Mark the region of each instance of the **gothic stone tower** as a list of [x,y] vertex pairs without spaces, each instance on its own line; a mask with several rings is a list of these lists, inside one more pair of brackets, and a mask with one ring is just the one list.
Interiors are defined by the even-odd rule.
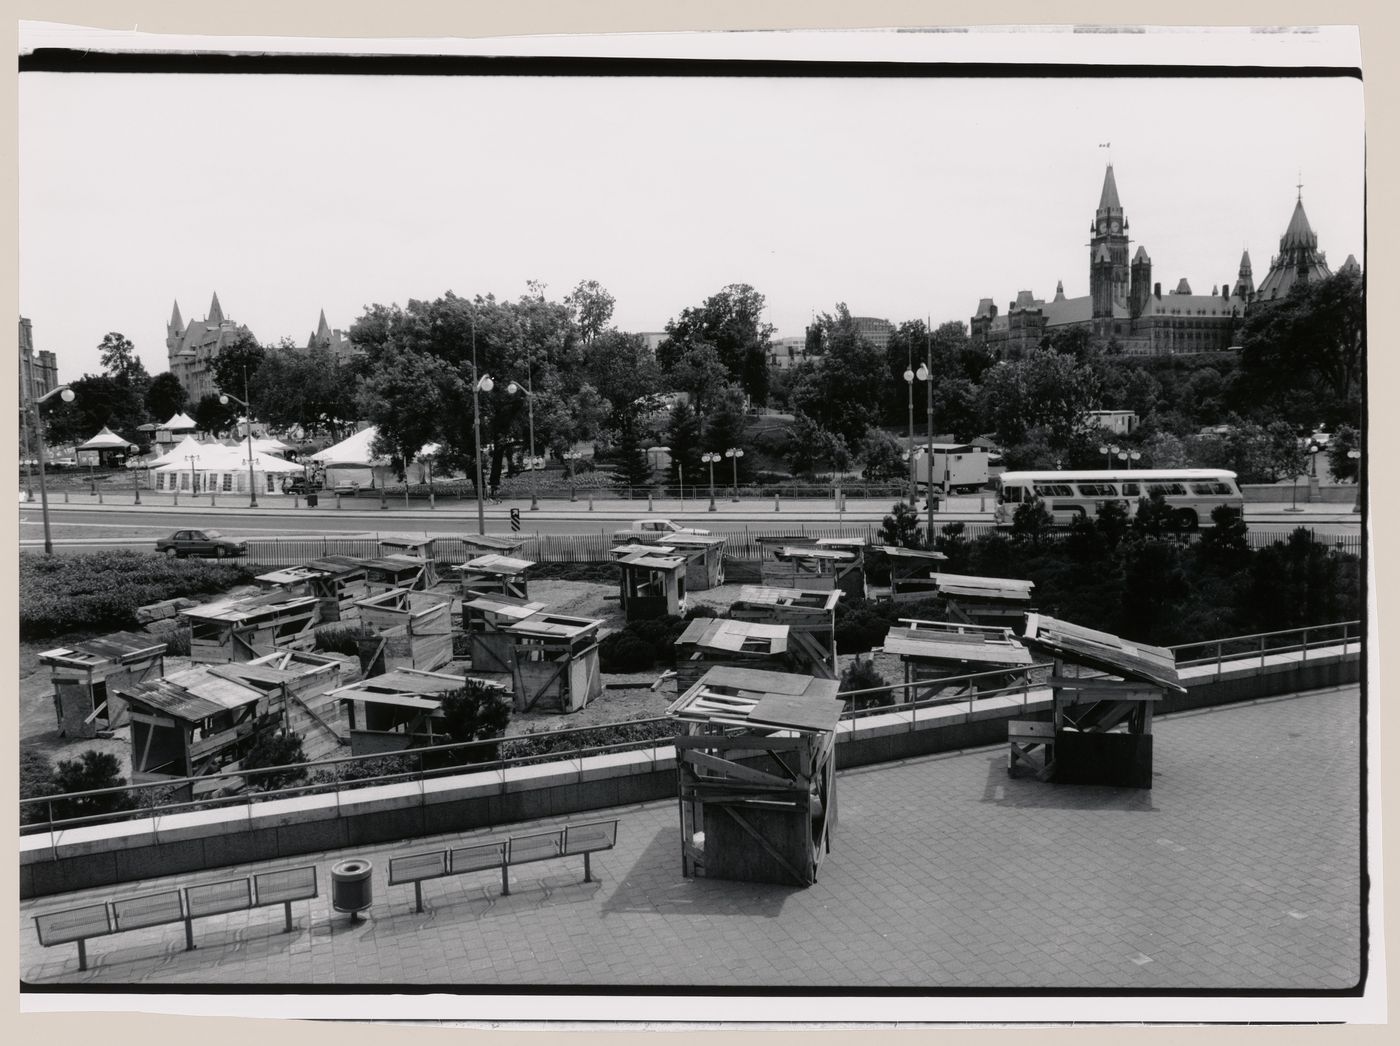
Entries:
[[1110,164],[1107,168],[1100,200],[1091,229],[1090,252],[1090,292],[1094,335],[1105,340],[1114,333],[1113,320],[1115,313],[1126,318],[1130,287],[1129,241],[1128,228],[1118,196],[1113,169]]

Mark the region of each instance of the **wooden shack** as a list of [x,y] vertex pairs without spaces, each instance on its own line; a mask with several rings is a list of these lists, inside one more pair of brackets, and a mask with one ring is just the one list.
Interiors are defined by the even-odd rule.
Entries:
[[133,782],[162,777],[193,777],[212,773],[237,760],[255,741],[263,730],[275,729],[280,723],[280,714],[271,714],[268,691],[224,673],[225,666],[201,665],[169,676],[123,686],[121,694],[129,706]]
[[866,565],[866,555],[871,546],[867,538],[844,536],[818,538],[815,543],[816,548],[850,553],[855,558],[841,576],[845,581],[838,581],[837,586],[853,597],[867,598],[869,594]]
[[686,560],[681,556],[663,555],[648,550],[627,555],[617,561],[620,572],[621,601],[625,619],[629,621],[648,620],[668,615],[679,616],[684,614],[686,609]]
[[516,637],[505,631],[507,626],[517,623],[546,609],[546,604],[500,595],[480,595],[463,601],[462,607],[462,623],[468,638],[468,653],[473,674],[482,678],[498,680],[508,687],[514,687]]
[[100,733],[127,725],[126,704],[116,693],[116,687],[163,676],[166,642],[154,635],[125,632],[117,632],[75,642],[70,646],[58,647],[39,653],[39,663],[49,665],[59,734],[71,738],[92,738]]
[[686,558],[686,584],[689,591],[703,591],[723,585],[725,580],[724,561],[725,538],[721,535],[677,534],[668,535],[664,540],[676,555]]
[[527,571],[535,566],[535,562],[494,553],[489,553],[477,557],[456,568],[461,575],[463,599],[480,594],[498,594],[521,599],[528,599],[528,584]]
[[940,564],[947,561],[946,554],[937,551],[900,548],[896,546],[876,546],[877,550],[888,559],[890,570],[890,596],[893,601],[915,601],[929,598],[937,594],[935,577],[938,573]]
[[1008,771],[1014,774],[1020,764],[1027,764],[1043,781],[1151,788],[1153,753],[1151,728],[1154,704],[1169,690],[1184,694],[1172,650],[1130,642],[1117,636],[1032,613],[1027,615],[1023,642],[1034,652],[1054,658],[1054,670],[1049,682],[1053,696],[1050,722],[1014,721],[1008,725],[1009,756]]
[[351,657],[335,653],[283,650],[243,664],[221,666],[220,673],[237,676],[248,683],[270,690],[269,715],[277,712],[271,692],[275,686],[280,694],[282,718],[286,728],[300,735],[304,754],[309,762],[344,754],[341,748],[349,743],[348,733],[341,724],[339,705],[330,695],[338,688],[356,680],[359,675],[358,661]]
[[508,555],[516,552],[526,544],[527,539],[515,534],[509,535],[468,535],[459,539],[469,553],[486,554],[493,553]]
[[835,636],[835,608],[843,594],[840,590],[814,591],[763,586],[742,586],[739,598],[731,605],[729,616],[736,620],[789,625],[795,633],[807,634],[824,652],[824,661],[834,677],[837,664]]
[[835,680],[741,668],[717,667],[709,671],[667,708],[677,723],[676,749],[683,875],[806,886],[815,882],[837,821],[835,762],[836,732],[842,708]]
[[320,600],[311,596],[292,596],[275,590],[247,598],[206,604],[180,612],[191,628],[190,660],[199,663],[245,662],[283,648],[310,649],[314,644],[314,627],[320,623]]
[[446,595],[409,589],[391,589],[357,601],[361,625],[376,635],[359,641],[361,668],[365,676],[376,675],[394,668],[414,668],[431,672],[452,660],[451,598]]
[[933,593],[942,598],[951,617],[970,623],[1001,624],[1019,624],[1026,613],[1031,610],[1031,593],[1034,587],[1033,581],[1025,580],[946,574],[934,574],[931,579]]
[[762,580],[765,585],[819,591],[838,589],[853,597],[863,598],[865,593],[864,572],[859,567],[856,554],[843,549],[825,548],[814,545],[787,545],[775,549],[772,559],[765,558],[762,562]]
[[399,668],[337,689],[330,695],[341,705],[343,720],[350,737],[351,755],[368,755],[401,751],[410,748],[450,743],[451,739],[443,723],[441,709],[443,696],[464,688],[467,678],[454,674]]
[[512,664],[514,709],[521,712],[536,709],[567,712],[579,711],[602,692],[598,647],[601,621],[540,611],[501,629],[513,641]]
[[425,535],[423,537],[390,535],[380,537],[378,542],[381,559],[404,559],[417,561],[420,565],[420,576],[411,587],[422,589],[430,589],[438,583],[436,568],[436,539]]
[[359,561],[366,572],[366,593],[372,595],[396,589],[411,589],[424,590],[428,587],[427,580],[426,561],[417,558],[398,556],[363,559]]
[[[883,652],[901,657],[905,684],[927,682],[928,686],[911,686],[904,689],[902,701],[915,701],[941,696],[962,696],[995,690],[1026,679],[1026,671],[1033,661],[1031,653],[1017,641],[1009,628],[971,625],[958,622],[936,622],[901,618],[901,626],[891,628],[883,644]],[[952,687],[945,680],[994,671],[1001,674],[973,680],[964,680]]]
[[348,556],[329,555],[300,565],[259,575],[256,580],[265,588],[275,588],[291,595],[312,595],[320,601],[320,620],[324,623],[358,619],[357,600],[369,595],[368,572],[363,562]]
[[714,618],[698,618],[690,622],[676,642],[676,660],[675,675],[677,692],[682,694],[712,667],[725,666],[802,674],[825,679],[835,678],[834,668],[827,663],[828,650],[810,634],[795,630],[788,625]]

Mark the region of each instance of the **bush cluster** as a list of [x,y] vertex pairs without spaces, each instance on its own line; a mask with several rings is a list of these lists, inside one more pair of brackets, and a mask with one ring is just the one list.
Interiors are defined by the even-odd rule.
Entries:
[[604,672],[636,672],[645,671],[658,665],[669,666],[675,664],[675,642],[685,630],[690,621],[699,617],[715,617],[715,610],[706,606],[697,606],[688,611],[685,617],[670,615],[648,620],[631,622],[623,629],[604,638],[599,645],[600,666]]
[[20,554],[19,590],[21,638],[40,638],[78,630],[106,631],[139,627],[134,614],[138,607],[174,598],[213,596],[253,577],[245,567],[221,562],[169,559],[147,552],[115,551],[69,555]]
[[368,628],[358,623],[334,623],[321,626],[315,629],[315,649],[320,652],[336,653],[351,656],[358,656],[359,649],[358,644],[359,640],[373,637],[374,633]]
[[638,715],[632,720],[609,724],[576,732],[548,731],[535,732],[505,740],[500,747],[500,758],[546,758],[558,753],[581,748],[633,743],[672,738],[675,733],[674,725],[668,720],[656,721],[653,717]]

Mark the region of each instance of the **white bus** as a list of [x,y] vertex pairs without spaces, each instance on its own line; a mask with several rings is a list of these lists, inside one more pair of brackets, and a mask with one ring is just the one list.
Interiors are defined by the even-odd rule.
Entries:
[[1242,514],[1244,501],[1234,472],[1214,469],[1145,470],[1095,470],[1006,472],[995,478],[997,501],[993,518],[998,526],[1010,525],[1019,506],[1039,497],[1059,525],[1068,525],[1077,517],[1093,518],[1107,501],[1123,502],[1132,516],[1137,510],[1139,499],[1160,492],[1176,512],[1178,523],[1185,530],[1209,522],[1212,510],[1223,504]]

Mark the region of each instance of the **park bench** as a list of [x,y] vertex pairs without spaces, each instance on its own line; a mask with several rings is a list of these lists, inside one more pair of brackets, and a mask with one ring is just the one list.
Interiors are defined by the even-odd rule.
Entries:
[[585,882],[591,882],[591,854],[614,848],[618,821],[614,819],[570,825],[557,829],[486,842],[390,858],[388,885],[414,884],[415,893],[415,911],[423,912],[422,883],[428,880],[491,869],[500,869],[503,895],[510,895],[509,867],[560,857],[581,855],[584,859]]
[[246,877],[184,887],[36,915],[36,933],[41,946],[77,943],[80,970],[87,970],[86,940],[143,928],[180,922],[185,924],[186,950],[194,950],[193,923],[194,919],[278,904],[285,905],[285,933],[293,930],[291,902],[318,897],[316,866],[307,866],[288,870],[261,873]]

